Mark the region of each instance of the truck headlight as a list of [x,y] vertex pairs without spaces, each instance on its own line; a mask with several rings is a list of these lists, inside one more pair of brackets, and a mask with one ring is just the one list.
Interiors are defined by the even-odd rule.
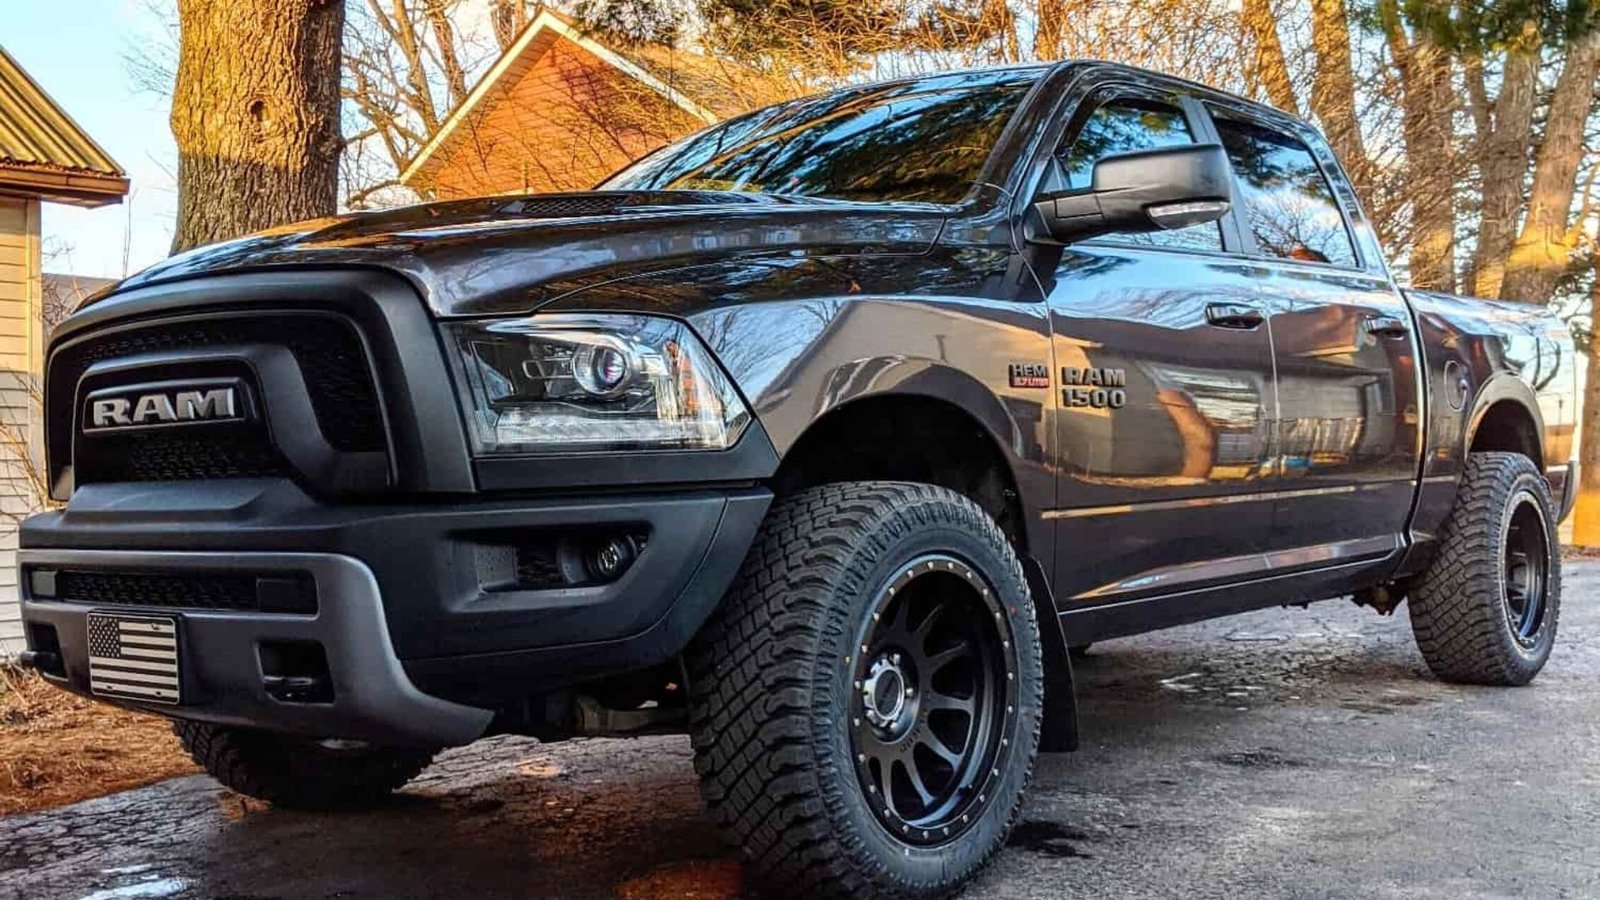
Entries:
[[749,412],[728,378],[697,337],[683,323],[659,317],[630,315],[549,314],[517,319],[445,324],[446,332],[459,355],[467,389],[463,394],[464,408],[477,452],[491,454],[684,449],[726,449],[736,442],[749,420]]

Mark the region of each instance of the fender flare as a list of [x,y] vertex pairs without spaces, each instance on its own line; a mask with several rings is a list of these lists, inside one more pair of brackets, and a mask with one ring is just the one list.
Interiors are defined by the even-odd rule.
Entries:
[[1024,555],[1022,562],[1039,626],[1042,646],[1044,705],[1039,752],[1068,752],[1079,748],[1079,729],[1074,678],[1066,634],[1042,566],[1032,555]]
[[1463,433],[1460,453],[1463,460],[1474,442],[1483,421],[1494,406],[1502,402],[1511,402],[1522,408],[1529,416],[1533,424],[1535,442],[1542,458],[1544,453],[1546,432],[1543,417],[1535,394],[1527,384],[1515,375],[1501,371],[1489,377],[1474,395]]

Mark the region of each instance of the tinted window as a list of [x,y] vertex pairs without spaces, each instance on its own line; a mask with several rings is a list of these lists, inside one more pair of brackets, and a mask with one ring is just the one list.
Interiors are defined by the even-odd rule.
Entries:
[[[1194,136],[1182,111],[1174,105],[1139,99],[1117,99],[1099,106],[1084,122],[1059,157],[1060,179],[1066,190],[1081,190],[1091,186],[1093,165],[1106,156],[1194,143]],[[1107,240],[1218,251],[1222,249],[1220,226],[1214,222],[1180,230],[1137,234],[1116,234]]]
[[854,89],[769,108],[699,133],[639,162],[600,185],[605,189],[723,190],[800,195],[863,201],[913,201],[952,203],[962,200],[977,179],[998,138],[1038,74],[1012,72]]
[[1357,260],[1342,213],[1327,182],[1308,147],[1297,139],[1257,125],[1218,117],[1215,122],[1237,177],[1249,226],[1262,253],[1285,258],[1355,267]]

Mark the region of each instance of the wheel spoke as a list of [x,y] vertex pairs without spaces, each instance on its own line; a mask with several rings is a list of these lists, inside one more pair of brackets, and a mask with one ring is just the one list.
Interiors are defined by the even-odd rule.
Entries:
[[950,663],[963,658],[967,658],[973,656],[973,649],[970,643],[964,641],[954,646],[929,655],[926,664],[926,673],[929,677]]
[[935,736],[919,740],[919,745],[926,748],[953,768],[957,767],[962,758],[961,753],[951,749],[944,744],[943,740]]
[[873,802],[886,804],[889,809],[897,815],[900,813],[895,808],[892,787],[891,789],[892,768],[897,760],[896,756],[888,752],[888,748],[880,744],[875,751],[871,750],[867,751],[870,760],[877,763],[877,771],[876,782],[880,796]]
[[909,603],[906,599],[902,598],[890,603],[887,617],[879,624],[878,629],[881,634],[903,634],[905,630],[905,623]]
[[914,648],[918,653],[922,652],[928,637],[934,625],[944,614],[947,607],[946,603],[939,603],[926,614],[911,635]]
[[931,710],[953,710],[972,715],[975,708],[974,698],[963,698],[930,691],[925,696],[923,702]]
[[917,795],[924,812],[929,811],[933,805],[934,795],[928,788],[923,780],[920,770],[912,759],[908,757],[903,763],[906,772],[911,785]]

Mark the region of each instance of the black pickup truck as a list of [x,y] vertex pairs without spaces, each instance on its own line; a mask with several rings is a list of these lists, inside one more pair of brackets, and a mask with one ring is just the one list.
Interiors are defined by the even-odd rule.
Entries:
[[477,199],[302,223],[169,259],[92,300],[53,335],[46,378],[48,469],[59,508],[25,522],[21,558],[28,663],[67,689],[170,717],[195,758],[229,787],[291,807],[339,807],[377,799],[420,772],[435,751],[501,732],[559,738],[688,731],[710,813],[741,845],[760,885],[804,897],[940,896],[963,885],[996,851],[1017,814],[1036,753],[1076,744],[1071,651],[1095,641],[1246,610],[1350,595],[1387,615],[1405,601],[1423,657],[1439,678],[1496,686],[1528,683],[1551,653],[1561,596],[1556,527],[1573,500],[1574,354],[1563,324],[1537,309],[1397,289],[1347,178],[1315,129],[1280,113],[1200,86],[1110,64],[1066,63],[947,74],[851,88],[758,111],[682,139],[584,193]]

